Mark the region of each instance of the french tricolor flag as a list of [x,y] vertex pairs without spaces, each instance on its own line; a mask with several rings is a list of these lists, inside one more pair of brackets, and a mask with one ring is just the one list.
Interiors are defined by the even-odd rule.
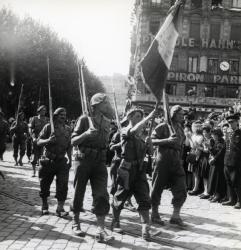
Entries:
[[165,21],[158,32],[155,38],[152,42],[146,54],[142,60],[140,64],[141,64],[142,74],[144,82],[147,87],[159,101],[162,96],[163,89],[165,88],[165,84],[169,68],[171,64],[176,43],[179,34],[178,29],[179,24],[180,26],[180,14],[184,1],[182,0],[177,0],[175,4],[171,8],[168,15],[165,20]]

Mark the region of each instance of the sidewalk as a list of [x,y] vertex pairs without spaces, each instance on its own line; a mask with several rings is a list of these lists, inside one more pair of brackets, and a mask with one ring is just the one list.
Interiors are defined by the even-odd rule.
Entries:
[[[166,224],[163,228],[153,224],[151,230],[154,237],[154,242],[145,242],[140,238],[141,230],[140,220],[138,214],[127,210],[123,210],[121,216],[121,224],[126,233],[122,235],[114,233],[115,239],[110,245],[101,244],[96,242],[94,236],[96,228],[94,215],[90,211],[92,200],[91,192],[89,184],[87,187],[84,207],[88,212],[81,214],[82,228],[87,234],[85,238],[74,237],[71,233],[71,216],[66,220],[55,216],[56,202],[54,196],[55,184],[52,185],[51,196],[49,200],[50,206],[50,215],[46,216],[40,216],[40,212],[39,185],[37,177],[31,178],[31,167],[28,163],[21,167],[13,165],[11,151],[4,154],[5,162],[0,162],[0,170],[5,174],[6,180],[4,181],[0,178],[0,249],[63,249],[69,249],[73,250],[78,249],[88,250],[93,249],[119,249],[123,250],[132,249],[140,250],[151,249],[217,249],[221,250],[232,249],[241,249],[241,210],[236,210],[231,207],[224,207],[219,204],[211,203],[206,200],[201,200],[197,197],[188,197],[182,212],[183,219],[187,222],[188,226],[187,230],[181,230],[169,224],[168,221],[172,212],[171,201],[171,194],[168,190],[163,193],[162,202],[160,209]],[[69,206],[73,192],[73,170],[71,170],[70,176],[68,197],[65,208],[69,211]],[[111,216],[107,217],[107,227],[110,228]]]

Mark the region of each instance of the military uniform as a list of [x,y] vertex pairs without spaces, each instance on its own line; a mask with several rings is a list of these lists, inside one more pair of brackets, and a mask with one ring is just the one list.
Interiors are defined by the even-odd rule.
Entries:
[[[178,138],[178,145],[172,146],[173,145],[158,146],[158,149],[153,172],[152,181],[152,185],[151,198],[153,207],[158,207],[160,203],[161,195],[165,187],[170,184],[171,189],[173,196],[172,203],[174,207],[181,207],[184,203],[187,197],[186,190],[185,172],[183,168],[181,159],[182,155],[182,149],[185,136],[183,130],[181,126],[176,126],[176,135]],[[152,139],[164,139],[169,137],[170,135],[169,129],[167,123],[162,123],[156,127],[152,134]]]
[[[115,149],[115,154],[111,162],[110,169],[110,173],[111,181],[112,181],[110,193],[113,195],[114,195],[117,189],[117,171],[121,161],[121,146]],[[114,145],[120,143],[120,133],[118,132],[116,132],[113,136],[110,143],[109,147],[111,148]]]
[[7,136],[9,132],[9,126],[7,121],[6,121],[2,118],[0,118],[0,160],[3,160],[3,155],[6,149],[6,142]]
[[11,126],[10,131],[13,136],[12,138],[13,146],[13,156],[17,166],[18,162],[17,163],[18,155],[18,151],[20,156],[19,160],[19,164],[22,165],[22,159],[25,153],[26,149],[26,142],[28,131],[28,126],[26,122],[24,121],[20,121],[19,119],[18,123],[15,121],[13,122]]
[[[56,197],[58,201],[64,202],[67,197],[68,186],[69,170],[69,165],[67,164],[67,160],[65,156],[67,151],[70,149],[71,131],[70,127],[66,125],[58,125],[54,124],[54,133],[56,140],[54,143],[48,144],[44,147],[44,152],[40,162],[39,176],[40,182],[40,196],[43,200],[47,198],[50,194],[50,187],[55,176],[56,176]],[[50,124],[46,124],[42,130],[39,135],[38,140],[42,139],[46,139],[50,137],[51,133],[51,129]]]
[[[98,131],[95,137],[91,138],[87,138],[84,143],[78,145],[79,153],[75,156],[74,167],[75,172],[74,183],[74,188],[75,188],[72,208],[75,213],[81,212],[83,205],[83,201],[88,180],[90,180],[92,190],[93,200],[93,212],[97,215],[107,215],[109,211],[109,196],[107,190],[107,176],[108,178],[107,170],[105,165],[106,159],[106,151],[108,144],[109,133],[110,125],[110,120],[107,120],[103,115],[100,124],[93,118],[94,126]],[[72,135],[72,138],[79,135],[83,133],[89,129],[89,122],[87,116],[81,116],[78,121]]]
[[117,174],[117,190],[114,196],[113,201],[113,206],[116,210],[120,211],[123,207],[126,200],[133,194],[137,202],[138,206],[137,211],[145,211],[151,209],[151,203],[149,193],[149,187],[146,176],[146,169],[143,168],[143,160],[146,150],[145,143],[140,136],[130,133],[131,128],[127,127],[122,130],[122,135],[125,139],[123,140],[121,162],[120,166],[121,172],[124,168],[128,173],[127,177],[128,181],[126,184],[126,180],[124,176],[122,178],[121,174]]
[[33,143],[32,147],[33,159],[31,163],[32,165],[36,165],[42,153],[42,148],[38,146],[37,147],[36,140],[38,137],[40,132],[43,128],[49,121],[50,120],[46,117],[43,117],[35,116],[31,118],[29,125],[30,131],[31,129]]

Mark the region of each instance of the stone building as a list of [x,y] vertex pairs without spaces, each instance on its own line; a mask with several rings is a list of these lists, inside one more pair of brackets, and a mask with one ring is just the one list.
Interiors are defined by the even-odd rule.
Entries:
[[[168,74],[166,90],[169,95],[170,104],[180,104],[187,108],[193,106],[201,112],[220,111],[236,102],[238,102],[241,96],[241,0],[224,0],[220,1],[202,0],[186,0],[182,21],[180,25],[180,35],[176,47],[171,67]],[[132,38],[132,54],[130,66],[130,74],[135,74],[137,82],[137,91],[133,101],[145,103],[146,102],[153,102],[154,98],[144,86],[137,66],[139,61],[145,54],[152,40],[164,21],[168,11],[171,6],[175,1],[169,0],[136,0],[134,13],[136,18],[136,24],[133,31]]]

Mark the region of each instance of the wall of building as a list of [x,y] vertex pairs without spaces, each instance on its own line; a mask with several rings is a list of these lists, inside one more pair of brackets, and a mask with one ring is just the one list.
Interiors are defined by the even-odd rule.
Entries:
[[[167,91],[172,97],[172,101],[177,102],[182,97],[182,104],[191,105],[188,99],[193,98],[192,105],[199,105],[208,106],[208,108],[217,107],[221,108],[239,99],[241,95],[241,1],[225,0],[221,1],[199,0],[186,0],[179,37],[167,81]],[[132,39],[133,46],[138,53],[138,59],[142,58],[145,54],[151,42],[159,28],[162,24],[173,1],[167,0],[143,0],[136,3],[136,12],[137,18],[140,22],[138,35]],[[137,76],[137,85],[139,92],[135,99],[151,99],[150,95],[143,85],[141,79]],[[197,97],[201,97],[215,100],[215,102],[200,102]],[[131,60],[132,68],[136,67],[138,60]],[[189,95],[191,92],[193,96]]]

